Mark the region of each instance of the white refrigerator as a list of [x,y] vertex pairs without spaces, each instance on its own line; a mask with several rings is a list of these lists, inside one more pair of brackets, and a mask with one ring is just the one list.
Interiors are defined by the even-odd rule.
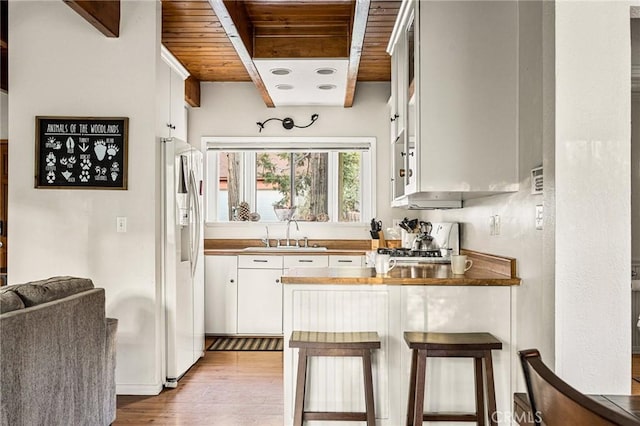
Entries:
[[165,349],[164,357],[166,364],[165,387],[176,387],[178,379],[204,354],[204,255],[202,199],[203,187],[203,154],[185,142],[174,138],[162,139],[162,219],[162,271],[164,307]]

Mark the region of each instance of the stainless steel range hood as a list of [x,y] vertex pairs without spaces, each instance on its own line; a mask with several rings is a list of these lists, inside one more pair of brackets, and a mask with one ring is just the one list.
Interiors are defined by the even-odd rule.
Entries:
[[392,207],[413,210],[447,209],[462,208],[462,192],[424,192],[422,193],[416,193],[403,196],[396,198],[392,203]]
[[463,201],[472,199],[498,195],[517,191],[517,188],[512,190],[492,191],[461,191],[439,192],[420,192],[406,195],[399,197],[392,201],[391,206],[394,208],[399,208],[411,210],[455,209],[463,207]]

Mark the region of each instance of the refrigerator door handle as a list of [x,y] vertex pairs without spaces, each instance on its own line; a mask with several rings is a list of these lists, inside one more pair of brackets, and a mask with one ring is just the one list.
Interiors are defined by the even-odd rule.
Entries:
[[193,175],[194,197],[196,209],[196,237],[194,243],[195,260],[194,273],[195,277],[195,270],[199,261],[200,251],[200,247],[202,235],[202,222],[201,201],[199,195],[199,190],[197,182],[195,175]]
[[193,278],[195,275],[197,263],[199,260],[199,248],[200,242],[199,242],[201,230],[200,229],[200,217],[201,217],[196,180],[193,171],[191,171],[189,180],[190,192],[189,190],[190,200],[193,203],[192,208],[192,212],[195,220],[190,223],[192,227],[191,238],[191,251],[190,255],[191,267],[191,274]]

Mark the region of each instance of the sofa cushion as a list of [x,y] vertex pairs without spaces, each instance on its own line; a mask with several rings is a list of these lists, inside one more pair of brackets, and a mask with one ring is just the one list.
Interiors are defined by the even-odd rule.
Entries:
[[61,299],[78,293],[93,289],[94,285],[90,279],[71,277],[53,277],[49,279],[11,286],[14,292],[18,294],[24,303],[25,307],[29,307],[52,301]]
[[25,306],[22,300],[11,288],[5,288],[0,290],[0,314],[6,313],[25,308]]

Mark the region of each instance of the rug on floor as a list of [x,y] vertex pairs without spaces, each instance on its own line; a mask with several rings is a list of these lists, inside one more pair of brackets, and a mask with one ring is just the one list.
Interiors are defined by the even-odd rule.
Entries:
[[213,342],[208,349],[210,351],[283,351],[283,341],[282,337],[234,337],[224,336],[222,337],[215,337]]

